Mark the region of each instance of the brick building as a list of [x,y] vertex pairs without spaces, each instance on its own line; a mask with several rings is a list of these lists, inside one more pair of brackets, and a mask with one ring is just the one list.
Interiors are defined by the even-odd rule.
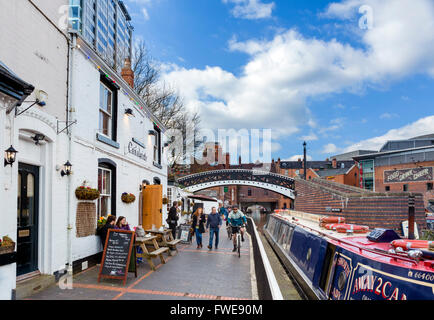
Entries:
[[378,152],[354,157],[358,164],[361,174],[360,187],[378,192],[415,192],[423,194],[424,204],[427,207],[434,202],[434,192],[433,188],[434,178],[434,134],[407,140],[389,141]]

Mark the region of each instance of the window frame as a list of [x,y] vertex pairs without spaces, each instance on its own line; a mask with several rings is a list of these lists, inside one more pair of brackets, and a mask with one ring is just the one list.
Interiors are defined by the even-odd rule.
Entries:
[[[107,217],[109,213],[113,215],[112,212],[107,212],[107,215],[102,215],[101,210],[101,201],[103,197],[109,198],[108,199],[108,211],[112,211],[113,210],[112,206],[113,188],[113,172],[111,169],[107,168],[104,166],[98,166],[98,190],[100,193],[100,198],[98,199],[97,206],[97,216],[98,220],[101,216]],[[108,186],[110,189],[109,193],[103,193],[102,191],[103,187],[103,183],[102,180],[101,181],[101,191],[100,188],[99,182],[100,180],[100,172],[108,172],[110,177],[109,186]]]

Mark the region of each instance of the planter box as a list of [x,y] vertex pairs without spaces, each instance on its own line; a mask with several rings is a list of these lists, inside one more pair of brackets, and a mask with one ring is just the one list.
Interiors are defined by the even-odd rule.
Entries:
[[11,264],[16,263],[17,259],[17,254],[16,252],[12,252],[10,253],[0,254],[0,266],[3,266]]

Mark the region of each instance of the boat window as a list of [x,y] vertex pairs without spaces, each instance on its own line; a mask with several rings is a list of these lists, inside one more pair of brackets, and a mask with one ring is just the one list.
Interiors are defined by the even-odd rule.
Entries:
[[282,247],[285,242],[288,232],[288,226],[284,224],[281,228],[279,237],[278,242],[279,246],[280,244]]
[[326,290],[327,283],[329,282],[331,266],[332,266],[332,262],[336,247],[332,244],[328,244],[325,255],[319,285],[321,289],[325,292]]
[[278,237],[281,225],[280,221],[276,221],[275,229],[274,230],[273,235],[274,239],[278,239]]
[[271,235],[272,235],[274,230],[275,224],[276,222],[274,218],[270,218],[268,223],[267,228],[270,234]]
[[285,250],[289,251],[287,252],[289,253],[290,248],[292,241],[292,237],[294,232],[294,228],[293,226],[289,226],[288,234],[286,240],[286,246],[284,245]]

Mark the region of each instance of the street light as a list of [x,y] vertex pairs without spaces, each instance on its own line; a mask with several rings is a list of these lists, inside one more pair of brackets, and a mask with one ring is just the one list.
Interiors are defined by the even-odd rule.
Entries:
[[16,155],[18,151],[15,150],[11,144],[11,147],[6,150],[5,151],[5,155],[4,166],[10,165],[12,168],[12,164],[15,162],[16,158]]

